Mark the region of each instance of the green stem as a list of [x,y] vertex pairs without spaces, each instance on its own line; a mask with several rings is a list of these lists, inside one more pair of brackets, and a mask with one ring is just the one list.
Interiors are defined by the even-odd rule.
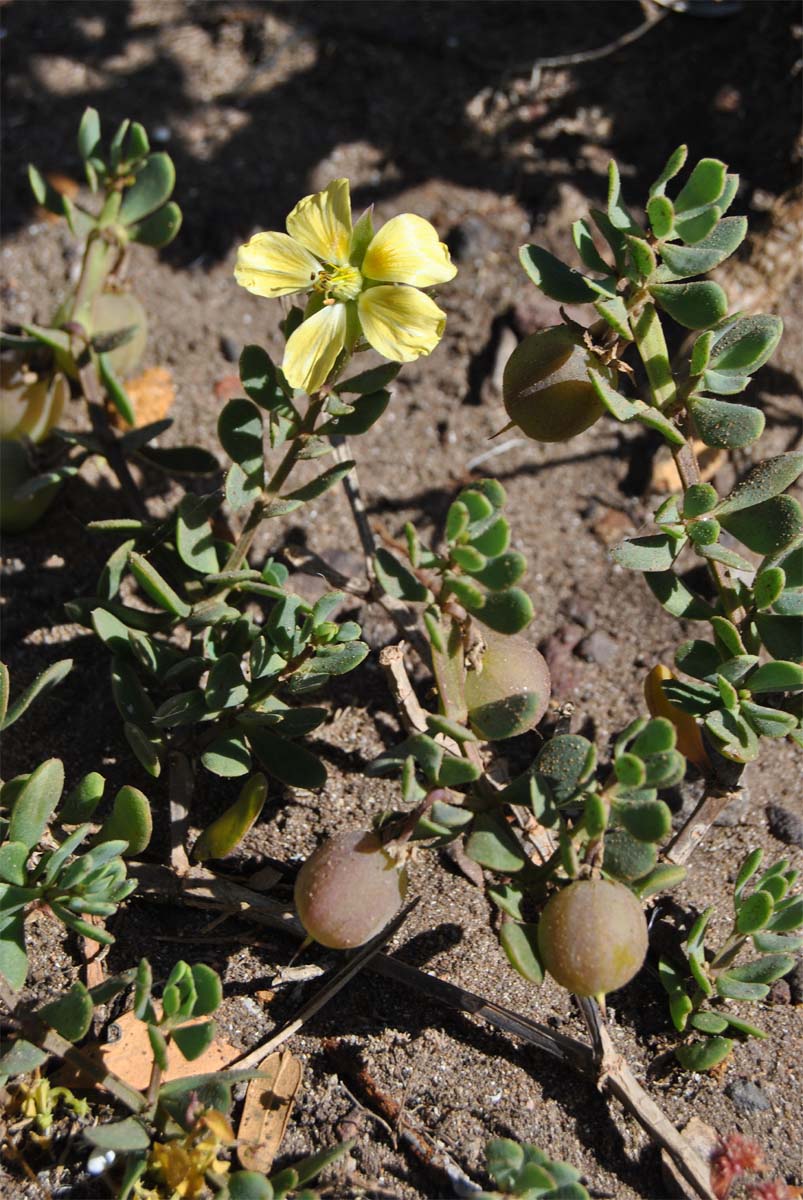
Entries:
[[[309,437],[313,434],[316,421],[324,405],[325,397],[318,395],[310,399],[310,404],[301,426],[297,434],[270,480],[252,507],[245,525],[224,567],[225,571],[239,570],[245,562],[259,527],[272,500],[274,500],[297,464],[300,453]],[[225,586],[209,598],[218,602],[231,590],[229,586]]]
[[110,270],[112,257],[115,247],[98,231],[93,231],[88,237],[79,279],[71,308],[70,319],[82,325],[91,333],[91,306],[96,296],[100,293]]

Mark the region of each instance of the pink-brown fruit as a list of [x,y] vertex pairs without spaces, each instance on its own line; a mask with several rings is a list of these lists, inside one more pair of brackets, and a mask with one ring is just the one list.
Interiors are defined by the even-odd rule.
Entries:
[[512,421],[530,438],[544,442],[564,442],[591,426],[603,413],[604,409],[588,377],[588,367],[593,368],[607,376],[612,375],[585,345],[581,334],[565,325],[560,325],[533,334],[523,339],[506,364],[503,376],[503,399],[505,408]]
[[407,872],[402,861],[398,861],[373,832],[350,831],[337,834],[326,840],[305,862],[297,877],[294,896],[298,915],[306,931],[316,942],[333,949],[346,949],[362,945],[378,934],[399,910],[407,890]]
[[482,634],[486,647],[481,660],[481,670],[469,670],[466,675],[465,695],[471,729],[480,737],[489,741],[516,736],[536,726],[546,712],[551,692],[550,673],[545,659],[530,642],[518,635],[506,636],[483,629]]
[[579,880],[564,888],[550,899],[542,913],[538,929],[538,944],[544,966],[557,982],[572,992],[584,996],[599,996],[622,987],[636,975],[644,962],[648,945],[648,931],[643,909],[637,897],[623,884],[605,879]]

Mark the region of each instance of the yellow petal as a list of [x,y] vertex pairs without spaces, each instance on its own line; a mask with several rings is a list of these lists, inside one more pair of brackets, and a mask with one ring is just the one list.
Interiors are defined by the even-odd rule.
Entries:
[[325,262],[341,265],[347,264],[352,230],[349,182],[345,177],[331,182],[325,190],[303,198],[287,217],[286,227],[290,235],[320,259]]
[[239,248],[234,274],[237,282],[251,292],[264,297],[276,297],[308,290],[320,269],[320,264],[306,249],[291,237],[281,232],[265,232],[254,235],[249,242]]
[[324,306],[321,310],[305,320],[293,333],[287,342],[282,369],[291,387],[302,389],[310,394],[318,390],[326,380],[345,343],[347,323],[346,306],[340,302]]
[[384,285],[367,289],[358,297],[358,308],[362,329],[367,340],[376,351],[389,360],[407,362],[430,353],[438,343],[444,331],[446,315],[429,296],[413,288]]
[[413,214],[401,214],[388,221],[373,238],[365,254],[361,268],[363,275],[371,280],[402,283],[423,287],[446,282],[456,276],[457,270],[451,261],[448,248],[440,241],[436,230],[429,222]]

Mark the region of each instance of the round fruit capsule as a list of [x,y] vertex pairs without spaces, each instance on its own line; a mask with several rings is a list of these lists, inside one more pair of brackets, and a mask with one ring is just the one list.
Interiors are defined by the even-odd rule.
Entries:
[[559,984],[580,996],[599,996],[622,987],[635,976],[643,964],[648,944],[647,924],[641,904],[634,894],[623,884],[605,879],[590,879],[573,882],[553,896],[544,909],[538,926],[538,943],[544,967]]
[[478,669],[466,672],[465,695],[471,729],[484,740],[497,740],[518,735],[534,727],[542,718],[548,706],[551,689],[550,673],[546,662],[537,649],[521,636],[506,636],[482,630],[486,646]]
[[588,368],[594,368],[607,376],[612,375],[585,344],[581,334],[564,324],[529,335],[518,345],[505,366],[503,378],[503,399],[505,408],[512,421],[529,437],[542,442],[560,442],[568,440],[593,424],[603,413],[604,409],[588,377]]
[[298,915],[308,934],[317,942],[330,948],[345,949],[362,945],[378,934],[398,911],[407,890],[407,873],[400,856],[395,858],[392,847],[383,846],[376,834],[362,831],[350,831],[337,834],[326,840],[304,863],[297,877],[294,895]]

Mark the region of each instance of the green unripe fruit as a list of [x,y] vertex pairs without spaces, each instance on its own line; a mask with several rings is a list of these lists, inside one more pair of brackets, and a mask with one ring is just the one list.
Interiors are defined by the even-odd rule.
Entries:
[[131,328],[135,331],[129,340],[109,352],[108,359],[111,368],[119,378],[124,379],[133,374],[144,352],[147,339],[147,319],[145,311],[139,300],[132,293],[107,291],[99,294],[92,303],[92,334],[96,337]]
[[403,863],[403,855],[394,856],[393,847],[385,847],[374,832],[350,831],[330,837],[306,860],[297,877],[294,896],[298,916],[307,932],[315,941],[330,948],[345,949],[363,945],[379,933],[398,911],[407,890],[407,873]]
[[647,923],[639,900],[624,884],[604,879],[575,881],[553,896],[544,909],[538,926],[538,945],[544,967],[561,986],[581,996],[598,996],[621,988],[635,976],[644,962],[648,945]]
[[565,325],[560,325],[530,335],[519,344],[506,364],[503,377],[503,399],[506,410],[512,421],[529,437],[542,442],[562,442],[574,437],[598,420],[605,410],[588,377],[588,369],[592,368],[614,379],[613,373],[606,369],[596,355],[584,344],[582,335]]
[[468,670],[465,683],[465,695],[471,729],[480,737],[490,741],[516,736],[536,726],[546,712],[551,692],[550,673],[546,662],[538,650],[523,637],[499,635],[483,629],[486,646],[480,665],[482,669]]

